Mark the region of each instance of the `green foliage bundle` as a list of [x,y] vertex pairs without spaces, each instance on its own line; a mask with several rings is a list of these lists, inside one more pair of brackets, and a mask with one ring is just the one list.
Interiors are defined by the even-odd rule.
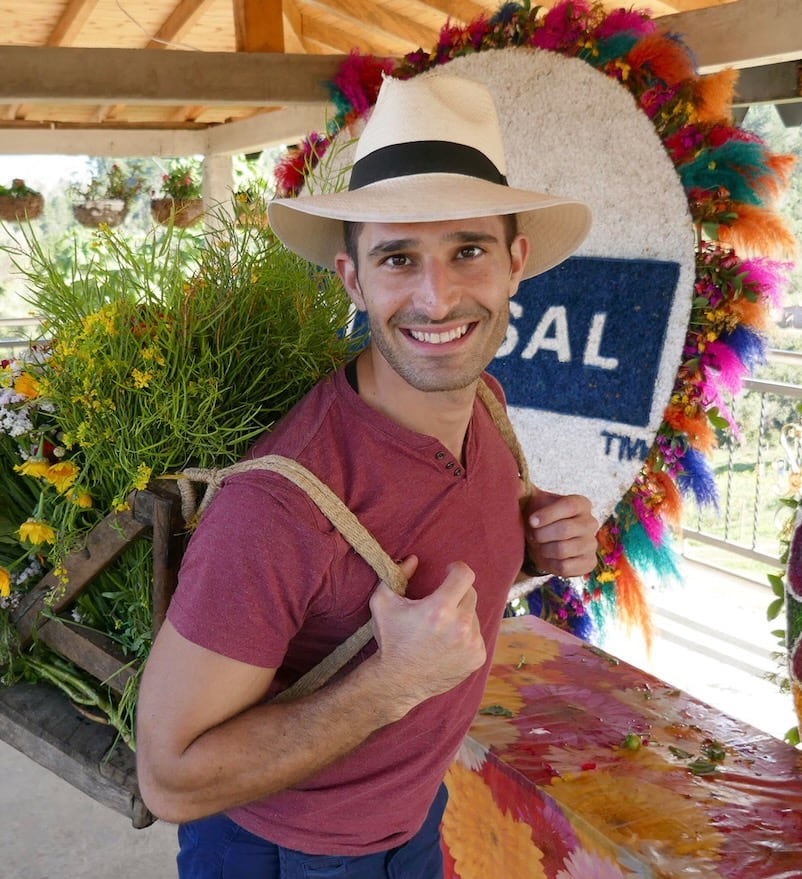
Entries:
[[[24,479],[27,485],[5,534],[16,534],[20,553],[30,555],[30,543],[38,541],[37,554],[47,568],[56,568],[91,526],[113,510],[123,510],[131,490],[145,488],[151,479],[193,466],[224,466],[239,459],[257,437],[272,426],[315,382],[346,359],[358,341],[346,330],[351,316],[349,299],[333,274],[316,270],[284,248],[269,230],[256,226],[239,227],[221,212],[213,235],[195,237],[172,229],[152,234],[144,246],[131,247],[124,237],[105,227],[95,233],[93,259],[65,271],[48,257],[28,231],[16,245],[15,255],[27,274],[30,302],[37,313],[47,315],[46,334],[51,340],[46,355],[27,367],[31,380],[15,379],[16,386],[48,404],[63,449],[60,474],[68,464],[69,484],[53,479],[54,466],[20,463],[9,450],[0,461],[0,486]],[[78,598],[72,615],[82,624],[114,639],[136,666],[143,662],[151,645],[151,556],[148,542],[133,545]],[[127,693],[124,712],[103,688],[98,688],[97,703],[130,742],[134,693]],[[17,675],[44,679],[42,652],[16,657]],[[65,673],[62,659],[44,662],[56,678]],[[18,578],[6,576],[11,599]]]

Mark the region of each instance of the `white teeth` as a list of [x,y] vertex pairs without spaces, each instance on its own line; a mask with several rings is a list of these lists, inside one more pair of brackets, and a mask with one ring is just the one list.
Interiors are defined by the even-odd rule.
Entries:
[[415,340],[424,342],[430,344],[443,344],[459,338],[466,334],[468,330],[468,325],[464,325],[443,333],[437,333],[419,332],[410,330],[410,334]]

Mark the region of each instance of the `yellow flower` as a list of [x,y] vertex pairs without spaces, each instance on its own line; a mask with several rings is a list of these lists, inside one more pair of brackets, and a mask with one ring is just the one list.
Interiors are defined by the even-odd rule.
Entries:
[[0,566],[0,597],[6,597],[10,595],[10,572],[5,568]]
[[134,381],[134,386],[137,388],[147,388],[151,379],[153,378],[153,373],[146,371],[142,371],[136,368],[133,368],[131,373]]
[[50,466],[45,474],[43,474],[45,479],[54,486],[59,493],[62,493],[73,484],[79,473],[79,467],[68,461],[63,461]]
[[93,504],[92,496],[87,491],[78,491],[72,490],[67,496],[71,502],[80,508],[85,509],[91,508]]
[[21,464],[14,467],[14,470],[24,475],[39,478],[45,478],[50,467],[49,463],[46,459],[40,458],[29,458]]
[[17,532],[21,540],[34,544],[51,543],[55,543],[55,531],[50,525],[43,521],[32,518],[29,518],[26,522],[21,525]]
[[14,390],[17,394],[21,394],[30,399],[34,399],[39,396],[39,392],[37,380],[29,373],[23,371],[17,378],[14,384]]
[[533,842],[529,825],[502,811],[496,803],[489,788],[481,776],[456,763],[452,763],[446,776],[449,798],[442,825],[443,840],[456,864],[456,870],[461,879],[486,879],[491,876],[509,876],[518,879],[545,879],[546,874],[541,864],[543,853]]
[[141,462],[137,467],[137,475],[132,486],[136,489],[141,491],[146,488],[152,473],[152,468]]

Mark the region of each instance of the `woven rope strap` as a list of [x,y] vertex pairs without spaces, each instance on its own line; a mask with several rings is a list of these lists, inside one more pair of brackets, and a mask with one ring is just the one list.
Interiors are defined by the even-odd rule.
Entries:
[[[312,473],[296,461],[282,456],[270,455],[245,461],[220,469],[187,468],[177,477],[182,501],[182,515],[187,522],[199,519],[225,478],[232,475],[257,470],[268,470],[282,475],[304,491],[346,540],[372,568],[379,578],[400,595],[405,595],[407,580],[400,568],[389,556],[339,497]],[[291,701],[319,689],[349,662],[374,636],[370,620],[291,686],[274,697],[273,702]],[[526,459],[504,408],[485,383],[480,381],[476,392],[517,462],[520,477],[528,493],[530,486]],[[199,505],[193,483],[203,483],[207,488]]]
[[[193,496],[192,482],[206,483],[207,488],[196,516],[200,515],[209,503],[223,479],[231,475],[257,470],[269,470],[284,476],[307,494],[346,540],[374,570],[378,577],[400,595],[405,595],[407,579],[399,567],[389,556],[339,497],[312,473],[296,461],[282,456],[269,455],[238,463],[218,470],[186,468],[178,482],[183,504],[188,484]],[[318,689],[349,662],[374,636],[370,620],[291,686],[273,698],[275,702],[291,701]]]

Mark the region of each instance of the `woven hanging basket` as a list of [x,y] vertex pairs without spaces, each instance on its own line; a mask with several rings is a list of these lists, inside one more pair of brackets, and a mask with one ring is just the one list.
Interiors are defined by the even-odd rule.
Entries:
[[22,197],[16,197],[8,195],[0,195],[0,219],[6,221],[15,221],[19,222],[36,219],[42,212],[44,205],[43,195],[36,194]]
[[151,200],[151,213],[156,222],[165,225],[172,221],[173,225],[180,228],[184,228],[193,225],[201,220],[204,211],[202,199],[188,199],[156,198]]
[[91,228],[96,228],[102,225],[113,227],[118,225],[126,218],[128,211],[127,202],[121,199],[97,199],[74,204],[72,208],[75,219],[82,225]]

